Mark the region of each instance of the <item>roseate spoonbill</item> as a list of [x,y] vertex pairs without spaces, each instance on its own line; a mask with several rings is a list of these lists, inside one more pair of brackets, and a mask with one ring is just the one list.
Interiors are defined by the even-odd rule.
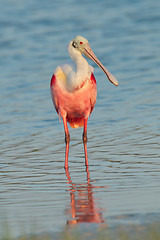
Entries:
[[90,66],[87,61],[82,55],[82,54],[95,62],[104,72],[108,78],[114,85],[118,86],[118,82],[116,78],[105,68],[95,55],[91,49],[87,39],[81,36],[77,36],[68,44],[68,51],[72,60],[73,60],[73,65],[67,64],[57,67],[51,79],[50,87],[53,103],[58,114],[63,120],[65,135],[66,148],[65,153],[65,168],[68,168],[68,162],[69,146],[70,136],[67,123],[68,122],[72,128],[84,127],[83,135],[82,135],[84,146],[85,157],[85,161],[86,167],[88,166],[87,147],[87,122],[88,118],[92,111],[94,107],[96,102],[97,92],[97,86],[95,78],[93,74],[93,67]]

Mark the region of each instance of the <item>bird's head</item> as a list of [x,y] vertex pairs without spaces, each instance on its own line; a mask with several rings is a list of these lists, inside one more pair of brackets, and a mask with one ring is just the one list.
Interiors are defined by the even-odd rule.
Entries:
[[93,52],[89,44],[88,40],[81,36],[76,36],[71,42],[72,49],[73,48],[77,51],[78,51],[86,57],[94,61],[104,72],[107,76],[110,82],[117,86],[118,86],[118,82],[116,78],[106,69],[98,59],[94,53]]
[[72,47],[79,51],[84,55],[85,55],[85,50],[89,45],[88,40],[81,36],[76,36],[72,41]]

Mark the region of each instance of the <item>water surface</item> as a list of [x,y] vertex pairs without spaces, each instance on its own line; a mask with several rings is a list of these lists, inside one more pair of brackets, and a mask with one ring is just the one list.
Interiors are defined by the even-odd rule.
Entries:
[[[75,225],[85,227],[88,221],[87,227],[93,229],[95,225],[103,224],[110,226],[117,224],[136,222],[144,222],[159,215],[160,211],[160,81],[160,57],[159,53],[160,47],[160,4],[159,0],[135,1],[128,0],[116,1],[63,1],[22,1],[18,0],[12,1],[7,0],[0,3],[0,68],[0,146],[0,225],[7,221],[13,236],[30,232],[55,232],[60,231],[67,225]],[[69,172],[64,171],[64,135],[62,122],[60,123],[51,101],[49,85],[51,77],[57,65],[64,63],[69,59],[67,48],[68,43],[75,35],[82,35],[88,39],[93,50],[106,67],[116,76],[119,82],[119,87],[112,86],[103,73],[94,63],[89,62],[95,69],[94,73],[98,83],[98,96],[96,106],[91,117],[88,122],[88,137],[89,173],[85,170],[83,147],[81,138],[82,129],[73,130],[69,127],[71,138],[69,161]]]

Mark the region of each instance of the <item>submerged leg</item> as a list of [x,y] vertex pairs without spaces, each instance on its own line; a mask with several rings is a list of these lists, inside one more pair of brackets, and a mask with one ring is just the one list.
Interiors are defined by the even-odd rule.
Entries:
[[84,124],[83,139],[84,148],[85,156],[85,163],[87,169],[88,167],[88,163],[87,148],[87,124],[88,118],[87,118],[85,119],[84,120]]
[[65,141],[66,145],[65,154],[65,164],[64,168],[67,169],[68,169],[68,162],[69,148],[70,136],[67,123],[66,117],[63,117],[63,121],[65,134]]

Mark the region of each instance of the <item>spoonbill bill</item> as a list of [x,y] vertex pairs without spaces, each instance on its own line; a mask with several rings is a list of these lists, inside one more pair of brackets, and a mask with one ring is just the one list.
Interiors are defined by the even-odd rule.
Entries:
[[87,122],[88,118],[92,112],[96,102],[97,94],[97,86],[95,78],[93,74],[93,67],[89,65],[86,59],[82,55],[92,60],[103,70],[110,82],[117,86],[118,86],[118,82],[116,78],[105,68],[95,55],[92,50],[88,42],[88,40],[81,36],[77,36],[68,44],[68,51],[70,56],[73,61],[73,64],[65,64],[57,67],[51,79],[51,83],[50,84],[52,100],[56,110],[59,115],[63,120],[65,135],[66,150],[65,151],[65,169],[69,168],[68,167],[68,160],[69,148],[70,136],[67,123],[68,122],[72,128],[84,127],[82,138],[84,144],[85,160],[85,164],[88,168],[87,145]]

